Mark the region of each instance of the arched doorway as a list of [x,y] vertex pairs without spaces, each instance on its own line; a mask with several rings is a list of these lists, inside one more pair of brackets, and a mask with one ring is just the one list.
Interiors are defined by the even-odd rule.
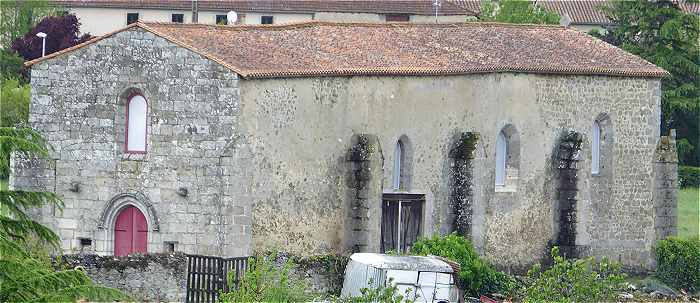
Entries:
[[148,231],[148,225],[145,217],[139,209],[131,205],[122,208],[115,221],[114,234],[114,256],[123,256],[134,253],[147,253]]

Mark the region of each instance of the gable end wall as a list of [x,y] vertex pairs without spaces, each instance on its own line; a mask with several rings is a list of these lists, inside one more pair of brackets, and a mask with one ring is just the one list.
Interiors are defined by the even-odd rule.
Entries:
[[[237,172],[230,169],[236,157],[235,148],[239,110],[238,75],[212,61],[143,30],[135,28],[114,35],[89,46],[32,66],[30,125],[44,135],[53,149],[49,166],[54,169],[39,176],[49,176],[40,181],[45,190],[54,190],[64,200],[66,208],[61,212],[45,208],[36,215],[60,234],[64,250],[79,250],[79,238],[91,238],[94,244],[91,249],[101,254],[110,254],[113,249],[113,220],[120,208],[132,203],[145,213],[149,224],[148,252],[161,252],[165,241],[175,241],[177,250],[189,253],[238,256],[249,254],[250,209],[230,194],[239,190],[231,181]],[[141,93],[148,102],[148,152],[144,155],[124,154],[125,97],[133,93]],[[39,183],[23,170],[20,162],[16,161],[12,185],[18,189]],[[71,191],[72,183],[79,186],[78,192]],[[187,190],[187,196],[177,194],[183,189]]]

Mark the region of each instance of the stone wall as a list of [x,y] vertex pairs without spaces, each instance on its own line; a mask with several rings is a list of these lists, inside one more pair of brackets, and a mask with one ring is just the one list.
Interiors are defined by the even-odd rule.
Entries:
[[[407,192],[426,195],[422,235],[451,232],[455,215],[449,204],[453,193],[450,151],[456,134],[471,132],[480,134],[472,160],[471,235],[481,254],[504,269],[523,270],[547,255],[555,234],[556,181],[552,155],[562,132],[570,130],[583,135],[577,197],[576,244],[587,255],[606,256],[633,266],[646,267],[651,265],[651,247],[654,237],[652,189],[652,158],[659,130],[660,82],[656,79],[592,76],[494,74],[439,77],[335,77],[288,79],[241,80],[241,129],[246,134],[244,143],[253,155],[250,164],[254,173],[246,180],[252,188],[254,249],[276,248],[303,255],[350,250],[357,241],[347,230],[353,209],[343,199],[357,192],[348,176],[346,156],[358,134],[375,135],[382,165],[370,173],[381,180],[380,191],[370,192],[369,206],[380,204],[382,191],[393,192],[392,185],[393,148],[399,138],[408,138],[411,143],[411,176]],[[519,146],[518,168],[508,174],[513,186],[499,190],[494,187],[495,143],[499,131],[507,127]],[[608,118],[610,130],[601,160],[605,166],[597,176],[590,173],[590,135],[593,121],[602,117]],[[366,217],[379,223],[381,210],[371,207]]]
[[[238,170],[239,154],[236,149],[239,102],[238,75],[220,65],[141,29],[129,29],[72,52],[34,65],[31,71],[31,91],[30,122],[49,142],[52,151],[46,172],[27,171],[22,161],[15,161],[11,186],[17,188],[40,187],[55,192],[64,200],[65,208],[62,212],[46,208],[36,215],[61,236],[63,249],[67,251],[90,250],[100,254],[112,254],[114,220],[122,207],[133,205],[145,215],[149,226],[148,252],[161,252],[167,250],[166,242],[175,243],[175,250],[190,253],[231,256],[249,255],[250,246],[250,207],[238,193],[244,191],[235,183],[245,172]],[[147,152],[143,154],[125,153],[126,100],[132,94],[142,94],[148,102]],[[81,239],[92,240],[90,247],[81,247]]]
[[678,231],[677,221],[678,217],[678,159],[676,147],[675,130],[672,130],[668,136],[662,136],[659,140],[654,156],[653,164],[654,166],[654,190],[653,194],[654,204],[654,224],[656,232],[656,239],[660,240],[669,236],[673,236],[677,235]]
[[58,260],[57,265],[72,268],[82,266],[86,273],[94,282],[107,287],[117,288],[125,292],[138,302],[150,301],[161,302],[184,302],[186,295],[187,269],[187,257],[183,254],[160,254],[136,255],[118,258],[81,254],[77,255],[64,255]]

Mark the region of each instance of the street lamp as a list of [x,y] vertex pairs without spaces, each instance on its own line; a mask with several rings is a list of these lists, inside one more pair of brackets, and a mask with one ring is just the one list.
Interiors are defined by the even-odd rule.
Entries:
[[43,32],[40,32],[36,34],[36,36],[42,38],[42,57],[45,56],[45,43],[47,35],[47,34]]

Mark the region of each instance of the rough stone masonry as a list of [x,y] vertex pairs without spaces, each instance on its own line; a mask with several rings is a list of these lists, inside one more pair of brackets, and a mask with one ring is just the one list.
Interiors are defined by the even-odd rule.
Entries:
[[[65,200],[65,210],[43,209],[35,215],[60,233],[64,250],[92,250],[105,256],[114,253],[115,219],[126,205],[136,207],[145,215],[148,227],[148,253],[174,250],[187,253],[230,256],[249,255],[253,250],[276,249],[299,255],[357,251],[379,251],[383,220],[381,204],[386,193],[423,196],[419,235],[446,234],[458,227],[487,259],[504,269],[521,270],[544,258],[559,232],[557,152],[562,132],[577,132],[581,140],[575,183],[575,250],[577,255],[607,256],[637,270],[653,268],[652,245],[659,236],[673,232],[668,216],[674,204],[667,165],[674,165],[672,156],[654,161],[659,138],[660,82],[658,77],[588,74],[510,72],[439,75],[327,75],[256,77],[226,60],[245,60],[225,54],[237,50],[231,47],[220,53],[206,52],[217,44],[198,45],[194,39],[234,37],[251,31],[262,36],[286,30],[295,38],[304,27],[221,27],[158,25],[181,34],[171,36],[141,23],[65,53],[32,63],[30,123],[51,143],[51,159],[41,165],[14,158],[11,186],[55,191]],[[137,154],[124,153],[126,99],[137,92],[147,100],[147,153]],[[505,185],[495,185],[497,142],[500,133],[506,142]],[[600,172],[591,173],[592,123],[600,124]],[[464,134],[478,134],[466,154],[457,159],[450,153]],[[281,50],[272,55],[252,49],[242,53],[266,59],[267,69],[282,68],[274,59],[285,56]],[[395,171],[395,147],[400,140],[402,147],[401,173]],[[278,37],[254,41],[293,48]],[[401,175],[401,188],[393,189],[392,175]],[[357,148],[363,148],[363,157],[352,157]],[[295,56],[315,56],[311,53],[297,52]],[[552,26],[532,30],[555,31]],[[504,34],[516,27],[503,27]],[[370,30],[384,30],[375,24]]]

